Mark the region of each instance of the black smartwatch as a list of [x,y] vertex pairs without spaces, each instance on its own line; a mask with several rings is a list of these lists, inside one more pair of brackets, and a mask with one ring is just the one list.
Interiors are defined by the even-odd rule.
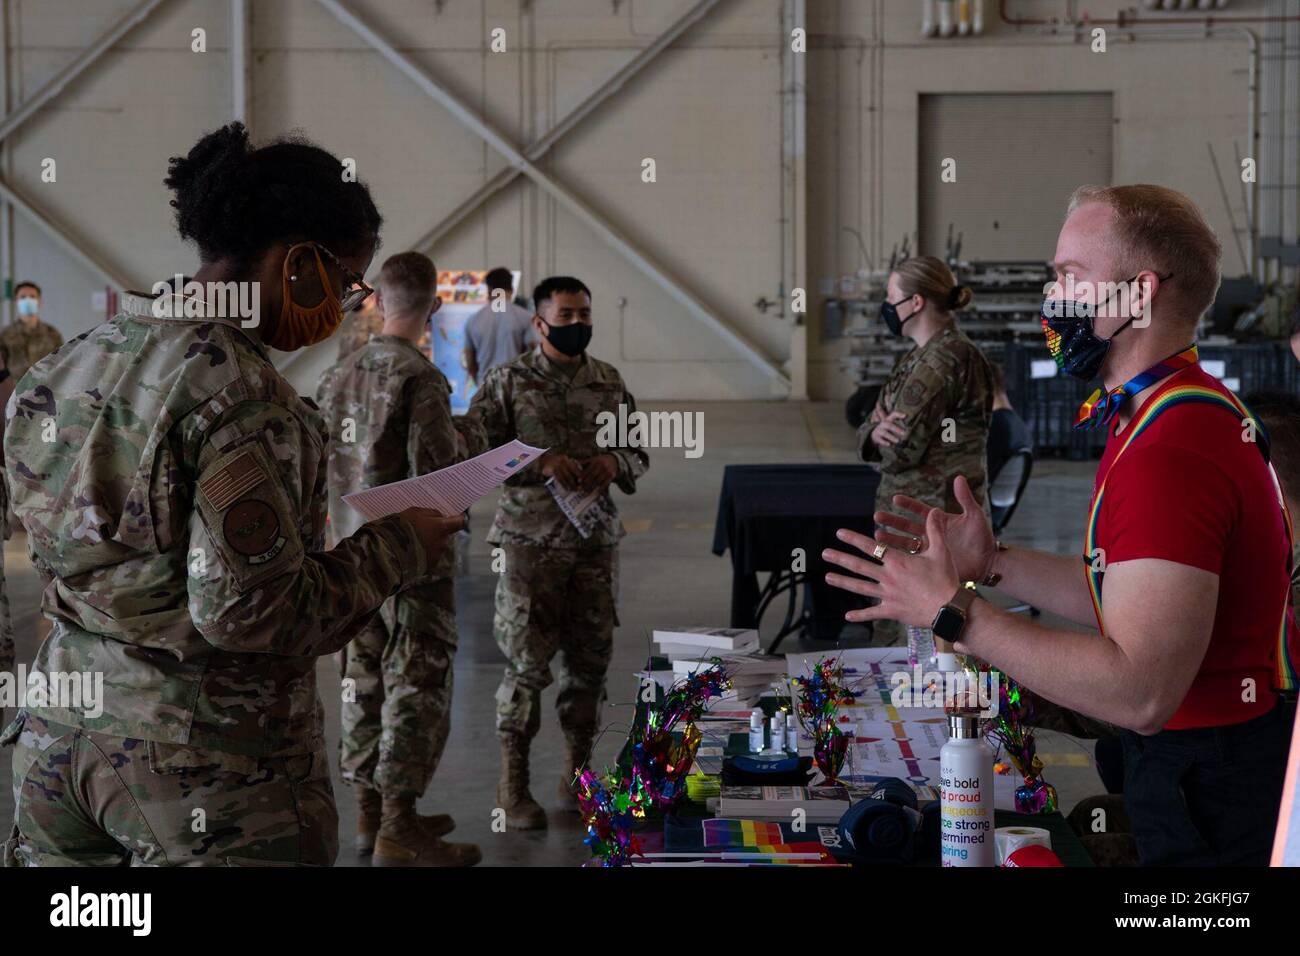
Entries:
[[951,643],[957,642],[966,624],[971,603],[978,596],[974,582],[966,582],[958,590],[952,599],[939,610],[932,623],[931,628],[935,636]]

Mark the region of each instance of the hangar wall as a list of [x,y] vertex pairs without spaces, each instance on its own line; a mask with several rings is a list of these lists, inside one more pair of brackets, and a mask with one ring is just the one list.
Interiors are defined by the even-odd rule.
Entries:
[[[987,2],[985,35],[951,40],[921,39],[918,6],[911,0],[807,0],[806,82],[790,72],[785,21],[794,0],[720,0],[704,18],[538,162],[539,169],[570,188],[756,348],[791,371],[797,393],[837,399],[850,391],[842,341],[822,342],[819,303],[838,277],[886,260],[895,241],[917,227],[919,189],[938,188],[937,171],[917,168],[917,97],[934,92],[1111,92],[1115,105],[1115,181],[1157,181],[1186,190],[1200,203],[1225,241],[1227,271],[1236,272],[1228,215],[1206,149],[1213,143],[1221,162],[1247,147],[1248,55],[1242,34],[1129,38],[1116,30],[1104,56],[1092,52],[1084,32],[1000,25],[995,2]],[[231,116],[228,0],[164,0],[159,9],[6,141],[0,159],[7,182],[75,234],[81,244],[138,287],[194,266],[194,253],[177,243],[162,183],[167,159]],[[298,129],[356,163],[387,219],[382,255],[410,246],[505,162],[314,0],[252,0],[251,124],[256,138]],[[517,145],[534,141],[686,11],[692,0],[342,0]],[[762,399],[784,395],[763,372],[538,185],[519,177],[433,250],[441,268],[521,267],[526,287],[547,272],[584,275],[596,294],[598,330],[592,352],[618,363],[638,397],[648,400]],[[10,109],[32,94],[138,0],[7,0],[5,24]],[[100,318],[93,297],[106,283],[16,213],[6,276],[39,280],[47,292],[47,317],[69,336]],[[793,85],[807,94],[806,174],[790,102]],[[305,391],[332,350],[295,360],[290,373]],[[788,293],[803,269],[809,294],[806,328],[791,312]],[[1060,16],[1061,0],[1026,0],[1008,5],[1024,16]],[[1132,4],[1100,0],[1072,6],[1102,18]],[[1025,137],[1008,151],[1033,150],[1033,117],[1026,117]],[[489,52],[490,32],[505,29],[506,53]],[[1238,188],[1228,188],[1237,224],[1245,219]],[[57,182],[41,181],[45,158],[57,160]],[[656,159],[657,182],[641,181],[645,158]],[[1232,14],[1262,13],[1264,3],[1239,2]],[[206,30],[206,53],[190,49],[196,28]]]

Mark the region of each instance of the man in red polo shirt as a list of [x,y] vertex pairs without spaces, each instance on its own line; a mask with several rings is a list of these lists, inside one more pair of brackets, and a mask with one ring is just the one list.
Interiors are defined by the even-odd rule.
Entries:
[[[876,539],[841,531],[838,538],[871,557],[827,550],[825,559],[857,575],[828,574],[832,584],[879,601],[849,615],[850,620],[895,619],[955,636],[958,651],[976,655],[1050,701],[1120,727],[1125,747],[1125,797],[1142,862],[1149,865],[1266,865],[1277,817],[1294,710],[1287,702],[1297,641],[1289,584],[1289,529],[1267,457],[1267,438],[1231,392],[1197,365],[1193,333],[1219,286],[1219,244],[1193,202],[1176,191],[1154,186],[1085,187],[1076,193],[1058,241],[1055,282],[1042,308],[1049,347],[1064,373],[1105,383],[1081,409],[1076,426],[1107,428],[1109,438],[1094,487],[1083,548],[1064,557],[996,544],[987,519],[960,478],[955,491],[964,511],[956,516],[901,497],[893,502],[917,516],[914,522],[878,512]],[[969,581],[1000,586],[1018,598],[1095,629],[1091,632],[1046,628],[977,599]]]

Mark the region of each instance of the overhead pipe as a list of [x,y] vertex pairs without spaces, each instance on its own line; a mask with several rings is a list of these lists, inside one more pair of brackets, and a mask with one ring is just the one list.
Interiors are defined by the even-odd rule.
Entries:
[[921,0],[921,35],[925,38],[981,35],[984,31],[984,0]]
[[939,30],[939,36],[947,38],[953,36],[956,29],[954,13],[954,0],[938,0]]
[[[999,15],[1002,23],[1013,26],[1051,26],[1063,23],[1074,26],[1113,26],[1126,27],[1134,26],[1195,25],[1209,27],[1220,24],[1264,24],[1272,22],[1286,22],[1300,20],[1300,15],[1284,16],[1219,16],[1215,15],[1200,17],[1144,17],[1133,15],[1127,16],[1122,13],[1117,18],[1099,19],[1088,18],[1075,21],[1070,19],[1060,20],[1014,17],[1009,12],[1010,0],[999,0]],[[1176,0],[1166,0],[1166,9],[1172,9]]]
[[[1280,115],[1282,140],[1281,185],[1281,203],[1282,207],[1281,238],[1284,244],[1294,249],[1300,241],[1300,217],[1296,206],[1300,189],[1300,152],[1297,148],[1300,141],[1300,59],[1297,55],[1300,50],[1300,22],[1290,22],[1282,30],[1282,60],[1277,65],[1282,77],[1283,96],[1282,111]],[[1300,0],[1285,0],[1285,9],[1300,17]]]

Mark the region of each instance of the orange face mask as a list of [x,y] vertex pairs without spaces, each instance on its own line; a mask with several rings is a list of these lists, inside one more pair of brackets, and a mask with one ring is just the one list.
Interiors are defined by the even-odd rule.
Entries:
[[318,250],[313,247],[319,277],[326,296],[319,305],[310,308],[298,306],[293,302],[289,269],[289,262],[295,246],[288,251],[282,271],[282,292],[283,304],[275,330],[266,342],[272,347],[282,351],[292,351],[324,341],[336,331],[343,319],[341,304],[334,292]]

